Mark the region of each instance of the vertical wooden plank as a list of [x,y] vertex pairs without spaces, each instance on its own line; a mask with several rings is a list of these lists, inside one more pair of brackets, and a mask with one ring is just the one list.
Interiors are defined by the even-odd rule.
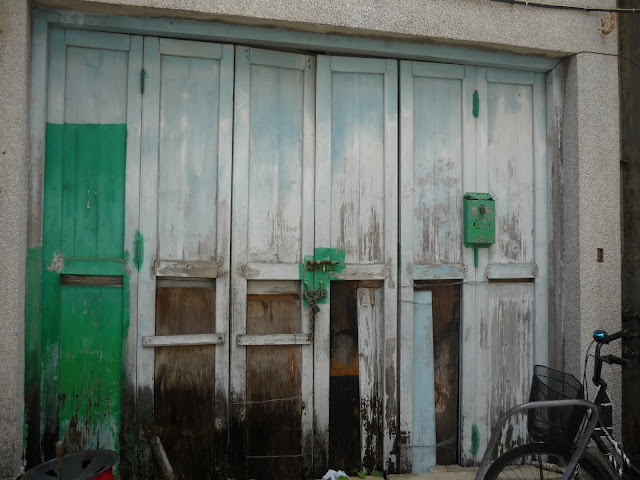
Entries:
[[[144,69],[148,75],[145,81],[145,91],[142,101],[142,119],[140,189],[140,232],[145,241],[140,268],[138,296],[137,369],[137,390],[136,419],[139,424],[152,423],[154,416],[154,399],[153,394],[155,370],[154,365],[154,350],[142,347],[142,337],[155,334],[156,300],[154,264],[157,252],[157,210],[158,194],[157,187],[160,80],[159,38],[144,37]],[[138,443],[142,446],[139,451],[139,462],[136,469],[137,478],[146,479],[152,477],[147,466],[152,462],[151,453],[144,433],[141,428],[138,434]]]
[[400,190],[400,252],[401,262],[400,266],[399,333],[399,390],[400,404],[398,441],[399,453],[399,473],[410,472],[412,460],[413,392],[412,368],[413,364],[413,266],[414,238],[413,215],[414,183],[413,167],[414,143],[414,96],[412,62],[400,61]]
[[[322,477],[326,472],[329,456],[329,417],[330,341],[330,289],[328,295],[328,303],[319,305],[320,310],[315,316],[315,323],[312,327],[314,332],[314,459],[313,472],[316,477]],[[330,57],[318,55],[316,69],[316,122],[315,219],[331,219],[331,153],[332,149],[331,126],[332,109],[331,102],[331,82]],[[317,224],[315,230],[315,243],[316,247],[329,246],[331,241],[331,229],[328,221],[322,221]]]
[[216,241],[217,249],[218,275],[216,282],[215,331],[225,333],[225,342],[215,348],[215,399],[214,478],[228,478],[228,447],[230,348],[230,309],[231,239],[231,205],[233,117],[234,47],[230,45],[223,45],[220,66],[218,153],[217,218],[217,237]]
[[[488,435],[492,426],[496,423],[500,416],[514,406],[527,401],[530,387],[530,380],[533,369],[533,314],[534,286],[529,283],[497,283],[488,285],[488,292],[486,317],[490,320],[480,338],[481,348],[486,344],[487,397],[486,426],[478,426],[481,431],[486,430]],[[522,416],[514,416],[509,420],[502,433],[498,454],[525,442],[527,438],[526,422]],[[480,440],[486,445],[488,438]]]
[[329,388],[330,392],[329,415],[329,464],[332,468],[341,469],[347,472],[361,465],[361,410],[359,383],[359,350],[360,336],[357,282],[353,281],[331,282],[331,303],[330,338],[331,350]]
[[397,217],[398,207],[398,68],[396,60],[387,60],[384,78],[384,188],[384,261],[388,270],[384,283],[384,373],[383,389],[384,393],[383,408],[383,456],[385,463],[384,468],[387,473],[395,472],[397,468],[397,448],[396,439],[398,422],[397,362],[398,344],[397,319],[398,221]]
[[413,449],[413,456],[412,473],[426,472],[436,464],[436,449],[434,376],[432,291],[415,291],[414,298],[413,379]]
[[50,29],[49,34],[49,63],[47,97],[48,104],[45,146],[44,197],[46,201],[43,207],[42,297],[43,301],[42,320],[42,367],[41,408],[40,415],[43,420],[38,440],[42,444],[42,456],[47,459],[56,454],[52,445],[59,439],[59,417],[57,384],[59,380],[59,347],[60,277],[53,267],[60,252],[61,244],[61,225],[64,131],[63,133],[64,113],[65,59],[64,31],[59,29]]
[[99,417],[98,444],[99,448],[120,452],[121,428],[122,411],[121,406],[123,368],[122,370],[123,316],[124,309],[123,302],[124,287],[100,286],[98,288],[100,296],[100,352],[99,375],[100,380],[99,391]]
[[132,36],[129,56],[127,92],[127,130],[125,194],[124,248],[129,274],[125,278],[123,289],[123,308],[124,324],[122,344],[123,382],[122,422],[123,438],[121,446],[121,458],[129,459],[121,462],[121,474],[125,479],[135,476],[135,419],[137,364],[137,304],[139,268],[140,267],[138,255],[142,252],[136,243],[137,238],[144,244],[144,239],[139,237],[140,191],[141,118],[142,104],[142,96],[140,90],[140,73],[143,63],[143,38],[139,36]]
[[360,437],[361,459],[362,466],[369,472],[382,469],[383,462],[382,449],[382,428],[383,424],[382,411],[383,406],[382,401],[383,396],[382,383],[384,373],[383,366],[383,340],[382,333],[384,304],[382,288],[360,287],[357,292],[358,298],[358,350],[360,358],[359,367],[360,401]]
[[[180,478],[214,478],[214,359],[216,345],[165,347],[157,348],[155,356],[154,424],[176,475]],[[167,287],[157,287],[156,335],[213,333],[215,328],[215,288]]]
[[462,133],[462,79],[438,78],[438,72],[434,71],[431,77],[414,77],[415,90],[414,99],[414,182],[416,186],[414,193],[413,210],[415,217],[414,247],[413,256],[418,264],[456,264],[461,262],[462,230]]
[[432,286],[433,337],[434,359],[434,393],[436,442],[438,446],[436,450],[436,464],[441,465],[458,464],[459,414],[459,368],[461,304],[460,299],[461,285],[452,285],[442,284]]
[[[304,73],[303,128],[303,158],[302,181],[302,219],[301,248],[304,256],[314,251],[314,229],[315,219],[314,211],[315,147],[316,109],[315,110],[316,93],[315,89],[316,75],[315,57],[306,57],[307,66]],[[302,422],[302,452],[311,452],[311,455],[305,455],[303,462],[304,473],[306,477],[311,477],[313,470],[313,455],[314,447],[313,442],[314,390],[314,352],[313,348],[303,348],[302,353],[302,374],[301,387],[303,399]],[[301,301],[302,332],[313,332],[309,309]]]
[[547,150],[547,104],[546,81],[544,74],[536,74],[533,89],[533,157],[534,179],[534,260],[538,268],[538,275],[535,282],[535,298],[534,311],[535,315],[534,330],[534,364],[549,365],[549,319],[554,317],[550,314],[548,296],[549,298],[549,247],[551,240],[548,227],[551,223],[552,216],[549,199],[550,179],[550,166],[553,162],[548,161]]
[[496,201],[496,243],[494,248],[489,249],[489,261],[493,263],[530,263],[533,259],[533,228],[534,224],[533,205],[533,101],[533,88],[529,85],[519,85],[496,83],[489,83],[487,88],[488,132],[488,152],[489,190]]
[[25,423],[26,427],[25,450],[25,468],[30,468],[42,462],[40,440],[41,432],[40,413],[41,409],[42,361],[42,287],[43,181],[44,177],[45,143],[47,127],[47,79],[49,36],[49,26],[44,18],[34,15],[32,19],[32,26],[30,122],[29,196],[27,234],[27,270],[25,324]]
[[[461,414],[459,443],[461,463],[465,465],[471,464],[481,451],[475,434],[476,422],[476,386],[478,371],[476,352],[479,311],[476,304],[478,286],[476,282],[484,277],[478,273],[481,269],[475,267],[473,249],[465,248],[463,254],[464,262],[467,274],[466,281],[462,287],[462,342],[461,357],[460,410]],[[463,113],[463,191],[468,192],[477,192],[487,185],[486,175],[483,171],[486,167],[486,121],[486,82],[482,81],[482,75],[486,75],[485,69],[465,66]],[[474,91],[478,91],[479,103],[479,118],[475,118],[472,111]],[[483,258],[483,249],[479,250],[480,257]]]
[[233,177],[234,186],[232,190],[233,204],[232,227],[232,241],[233,245],[231,263],[231,303],[230,375],[229,478],[244,478],[246,457],[245,447],[246,411],[246,348],[236,344],[234,336],[246,333],[247,293],[247,282],[244,269],[248,260],[248,197],[250,127],[250,69],[249,48],[237,46],[235,50],[235,71]]
[[159,259],[213,261],[216,257],[216,245],[218,149],[220,86],[220,61],[216,59],[163,55],[161,65],[160,132],[158,237]]
[[[291,345],[287,346],[259,346],[247,347],[247,478],[279,479],[283,477],[290,478],[301,478],[304,458],[309,452],[302,451],[301,436],[302,432],[301,417],[302,402],[301,387],[301,355],[306,346]],[[301,330],[300,301],[298,295],[249,295],[247,299],[247,334],[297,333]]]

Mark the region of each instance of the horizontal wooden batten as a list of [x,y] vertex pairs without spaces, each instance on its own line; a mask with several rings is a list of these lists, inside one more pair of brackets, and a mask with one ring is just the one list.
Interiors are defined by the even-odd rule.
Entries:
[[145,336],[142,339],[142,343],[144,347],[191,346],[189,345],[212,345],[224,343],[224,333],[213,333],[211,334],[193,334],[171,335]]
[[88,48],[94,48],[119,51],[130,51],[130,35],[125,35],[97,32],[89,32],[74,30],[65,30],[65,45],[68,46]]
[[466,272],[466,267],[462,264],[442,264],[438,265],[413,265],[413,280],[430,280],[453,279],[464,279]]
[[210,278],[216,278],[218,275],[218,264],[214,262],[188,261],[156,260],[155,263],[155,272],[157,277],[187,277]]
[[312,342],[312,334],[276,334],[254,335],[248,335],[240,334],[236,336],[236,342],[238,346],[271,346],[300,345],[310,345]]
[[386,265],[382,264],[362,265],[355,265],[347,264],[343,271],[335,274],[330,274],[330,279],[341,280],[383,280],[387,278],[387,270]]
[[168,39],[162,39],[161,37],[159,45],[160,55],[178,56],[214,59],[220,59],[222,55],[222,45],[211,43],[184,41],[178,42]]
[[[120,259],[81,258],[69,258],[59,257],[57,260],[61,266],[60,273],[64,275],[89,275],[112,276],[122,276],[125,272],[125,264],[124,260]],[[55,268],[51,267],[52,271]]]
[[122,276],[118,275],[68,275],[62,274],[60,277],[60,285],[83,285],[89,287],[96,287],[100,286],[109,287],[122,287]]
[[533,279],[537,277],[538,272],[538,268],[536,264],[489,264],[486,268],[486,275],[488,280],[512,280]]
[[247,263],[245,270],[245,277],[249,280],[300,280],[300,268],[298,264],[283,263],[279,264],[263,263]]

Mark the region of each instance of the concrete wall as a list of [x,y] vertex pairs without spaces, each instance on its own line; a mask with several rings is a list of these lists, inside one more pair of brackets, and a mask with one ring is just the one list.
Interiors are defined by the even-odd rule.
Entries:
[[[553,105],[561,111],[552,113],[555,119],[562,117],[563,126],[550,136],[554,161],[554,235],[552,259],[551,356],[555,364],[581,372],[581,360],[594,327],[618,328],[620,315],[620,262],[619,113],[617,79],[617,29],[608,37],[600,34],[600,18],[610,19],[606,14],[565,11],[515,6],[481,0],[290,0],[36,0],[36,6],[71,9],[89,13],[112,13],[123,15],[188,18],[410,41],[460,45],[488,50],[544,55],[556,58],[571,57],[563,62],[564,82],[554,76],[559,97]],[[0,264],[0,324],[4,328],[0,343],[4,367],[0,372],[0,430],[6,438],[0,449],[0,478],[13,476],[19,467],[22,447],[22,407],[25,258],[29,116],[28,99],[30,35],[30,18],[27,0],[0,1],[0,111],[3,124],[0,134],[0,247],[4,258]],[[604,248],[605,262],[596,263],[596,248]],[[593,4],[585,0],[552,1],[558,3]],[[615,6],[616,0],[601,0],[598,5]],[[613,376],[612,393],[619,392],[619,382]]]
[[27,194],[27,171],[29,152],[29,83],[31,37],[30,33],[31,17],[27,0],[0,1],[0,125],[0,276],[0,359],[2,363],[0,370],[0,478],[14,478],[21,468],[23,443],[24,319]]

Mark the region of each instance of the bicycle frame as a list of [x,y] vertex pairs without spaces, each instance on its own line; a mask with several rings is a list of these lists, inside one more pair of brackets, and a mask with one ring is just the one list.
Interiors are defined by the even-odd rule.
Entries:
[[491,437],[486,449],[478,471],[474,480],[482,480],[487,464],[504,426],[509,418],[514,415],[535,408],[556,408],[574,406],[585,407],[590,410],[589,421],[584,433],[580,439],[572,456],[568,465],[563,473],[562,480],[568,480],[572,477],[573,473],[583,454],[589,441],[592,436],[599,421],[599,412],[597,407],[594,403],[583,400],[555,400],[551,401],[530,402],[519,405],[513,408],[501,417],[493,429]]

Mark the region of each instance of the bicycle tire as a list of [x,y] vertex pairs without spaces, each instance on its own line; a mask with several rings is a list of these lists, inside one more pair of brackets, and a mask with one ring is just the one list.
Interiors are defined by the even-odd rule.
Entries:
[[[495,460],[488,470],[484,477],[485,480],[524,480],[561,479],[564,468],[570,457],[567,452],[545,443],[530,443],[509,450]],[[601,462],[586,451],[579,464],[580,469],[574,479],[585,480],[606,480],[610,478]],[[540,455],[548,456],[548,461],[542,463],[539,459]],[[529,457],[533,460],[529,463],[525,460]]]

